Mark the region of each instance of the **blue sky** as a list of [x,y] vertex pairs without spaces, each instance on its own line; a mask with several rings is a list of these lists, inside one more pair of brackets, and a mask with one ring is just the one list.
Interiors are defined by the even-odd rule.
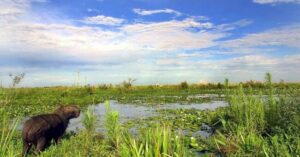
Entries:
[[300,0],[294,0],[146,0],[0,0],[0,83],[8,87],[11,83],[8,74],[27,73],[21,86],[39,86],[72,85],[77,78],[77,73],[79,73],[81,84],[118,83],[128,78],[137,78],[137,84],[151,84],[178,83],[185,80],[191,83],[208,82],[222,82],[226,77],[235,82],[250,80],[263,80],[265,72],[271,72],[275,80],[300,81],[300,27]]

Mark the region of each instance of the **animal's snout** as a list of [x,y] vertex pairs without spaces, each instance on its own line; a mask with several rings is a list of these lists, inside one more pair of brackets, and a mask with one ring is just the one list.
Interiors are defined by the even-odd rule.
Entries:
[[80,116],[80,112],[81,112],[79,108],[77,107],[75,108],[74,108],[73,112],[73,116],[76,118]]
[[76,114],[75,112],[76,118],[80,116],[80,110],[77,110]]

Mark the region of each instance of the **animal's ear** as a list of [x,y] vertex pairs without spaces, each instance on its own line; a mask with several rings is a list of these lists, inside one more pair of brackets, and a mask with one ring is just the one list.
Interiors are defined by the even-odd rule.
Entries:
[[63,107],[63,105],[59,105],[59,106],[55,111],[57,112],[63,110],[64,105]]
[[72,105],[68,105],[64,107],[64,109],[66,112],[70,112],[74,110],[74,107]]

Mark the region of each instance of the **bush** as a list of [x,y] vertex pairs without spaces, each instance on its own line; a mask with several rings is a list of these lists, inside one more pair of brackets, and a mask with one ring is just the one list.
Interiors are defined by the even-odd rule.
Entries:
[[184,81],[180,83],[179,87],[182,89],[187,89],[189,86],[187,82],[188,81]]

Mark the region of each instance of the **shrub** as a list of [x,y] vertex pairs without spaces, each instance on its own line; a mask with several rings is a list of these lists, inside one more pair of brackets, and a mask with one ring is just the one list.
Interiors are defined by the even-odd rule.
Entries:
[[188,81],[184,81],[180,83],[179,87],[182,89],[187,89],[189,86],[187,82]]

